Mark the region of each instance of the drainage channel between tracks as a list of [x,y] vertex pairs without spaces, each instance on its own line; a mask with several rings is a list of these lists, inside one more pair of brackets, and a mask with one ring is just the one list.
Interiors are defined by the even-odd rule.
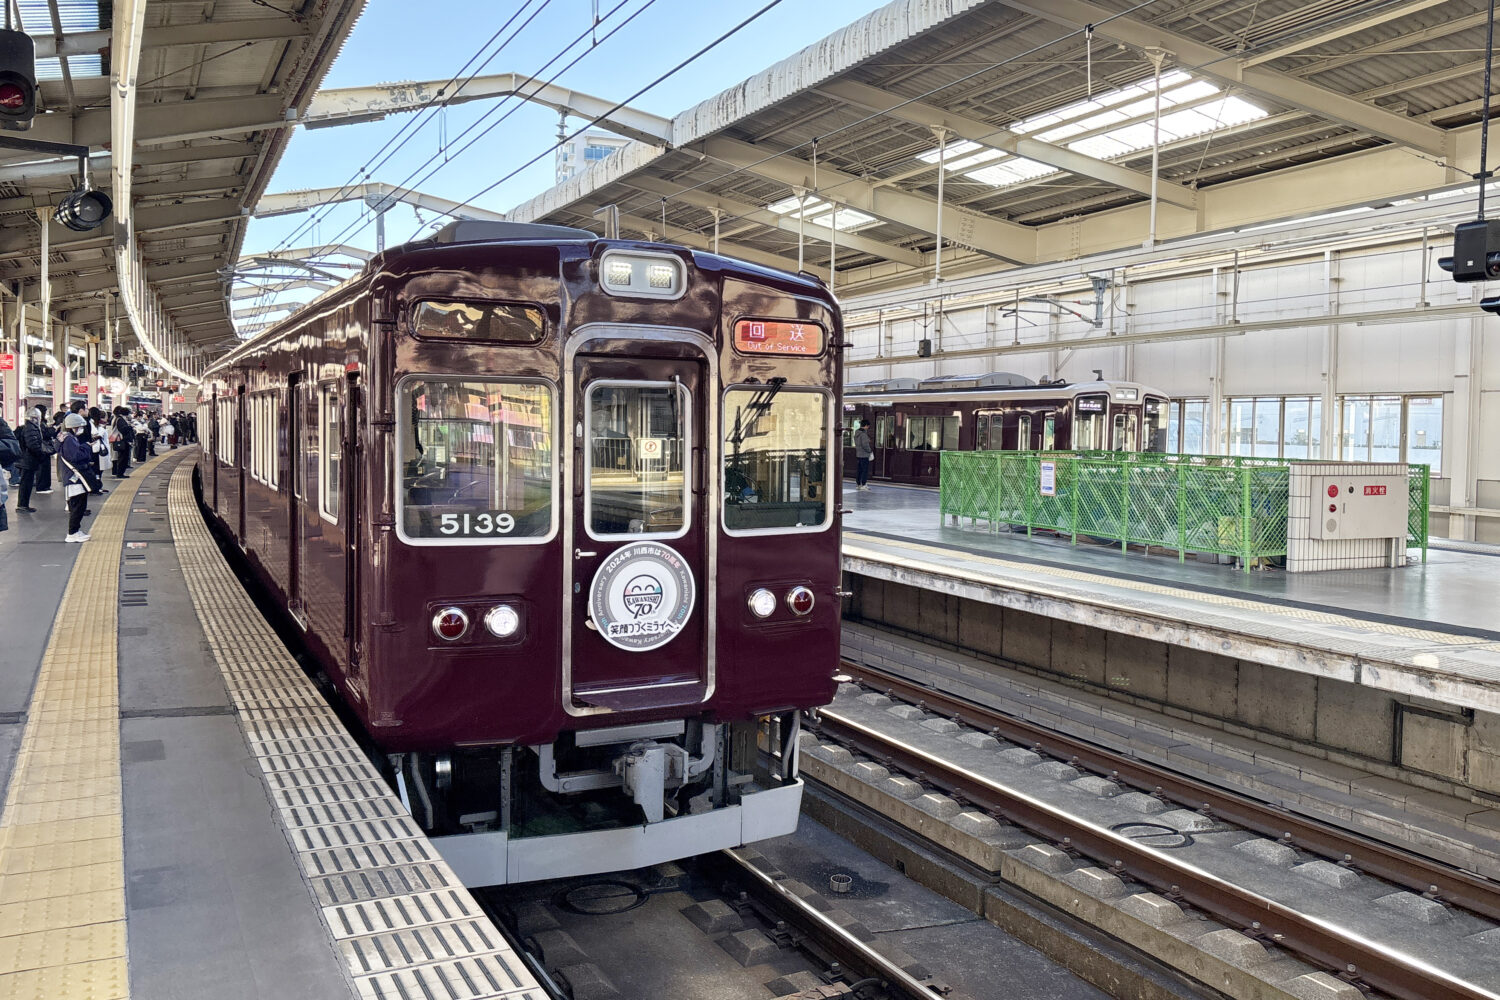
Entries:
[[[1095,880],[1131,880],[1149,886],[1273,947],[1279,946],[1350,981],[1405,999],[1499,997],[1500,967],[1490,959],[1498,901],[1486,882],[1275,810],[937,693],[850,663],[846,666],[875,690],[845,683],[833,707],[822,711],[818,734],[875,761],[872,773],[891,768],[981,811],[1100,864]],[[1418,890],[1393,892],[1361,874],[1361,870]],[[1360,908],[1358,913],[1340,913],[1339,900]],[[1171,798],[1189,807],[1170,811]],[[1247,839],[1246,829],[1269,835]],[[1361,892],[1375,905],[1360,906]],[[1041,751],[1060,758],[1044,763]]]

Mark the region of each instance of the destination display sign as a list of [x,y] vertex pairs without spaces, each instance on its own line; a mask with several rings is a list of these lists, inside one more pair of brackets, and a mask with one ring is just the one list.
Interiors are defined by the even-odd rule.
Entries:
[[824,348],[824,331],[817,324],[764,320],[739,320],[734,327],[734,346],[737,351],[744,353],[815,356],[821,354]]

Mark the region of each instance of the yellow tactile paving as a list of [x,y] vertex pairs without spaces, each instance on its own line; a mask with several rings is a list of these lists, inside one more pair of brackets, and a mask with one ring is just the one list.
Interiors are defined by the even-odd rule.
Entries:
[[[0,996],[8,1000],[109,1000],[128,997],[120,767],[117,640],[119,567],[126,522],[134,496],[122,490],[109,497],[88,527],[92,538],[79,552],[44,653],[7,797],[0,811]],[[161,457],[142,467],[147,472]]]
[[[955,559],[987,562],[1032,578],[1046,576],[1068,581],[1110,587],[1253,612],[1269,619],[1291,619],[1448,645],[1471,645],[1478,641],[1474,637],[1421,629],[1390,623],[1191,590],[1180,587],[1112,577],[1104,578],[1088,572],[1041,564],[1015,562],[999,556],[984,556],[926,544],[882,538],[868,538],[870,544],[908,549],[934,557],[943,567],[951,567]],[[844,550],[846,554],[856,554],[881,559],[879,549],[861,549],[851,541],[860,537],[856,531],[845,535]],[[1041,592],[1043,587],[1027,587]]]

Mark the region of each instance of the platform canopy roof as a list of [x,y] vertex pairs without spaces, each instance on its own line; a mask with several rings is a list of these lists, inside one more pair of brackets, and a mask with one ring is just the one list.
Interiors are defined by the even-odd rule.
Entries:
[[[946,245],[994,266],[1058,258],[1037,234],[1063,220],[1093,220],[1150,201],[1156,89],[1154,55],[1161,55],[1160,212],[1172,218],[1175,235],[1215,224],[1203,201],[1220,184],[1381,147],[1404,150],[1453,183],[1456,138],[1480,117],[1486,17],[1484,0],[898,0],[671,119],[656,119],[653,133],[512,210],[511,218],[600,228],[601,208],[616,205],[623,233],[707,246],[717,228],[723,252],[795,268],[801,229],[804,266],[826,275],[832,240],[839,273],[885,283],[930,277],[939,226]],[[1349,197],[1335,184],[1295,205],[1259,204],[1250,214],[1270,219]],[[1137,248],[1147,233],[1143,222],[1127,235]],[[943,166],[942,221],[938,215],[940,158]]]
[[[222,277],[239,256],[250,209],[264,191],[289,138],[289,124],[306,108],[362,10],[365,0],[57,0],[18,0],[21,26],[37,43],[41,109],[30,132],[0,134],[90,146],[92,183],[111,195],[117,190],[121,128],[130,125],[128,205],[116,205],[116,217],[96,231],[77,234],[52,223],[48,236],[54,320],[102,337],[106,316],[123,316],[116,246],[137,262],[147,284],[137,303],[163,339],[170,329],[174,359],[186,367],[197,345],[234,341]],[[41,232],[37,212],[55,205],[77,184],[77,160],[0,148],[0,281],[30,304],[39,302]],[[121,339],[134,341],[127,315]]]

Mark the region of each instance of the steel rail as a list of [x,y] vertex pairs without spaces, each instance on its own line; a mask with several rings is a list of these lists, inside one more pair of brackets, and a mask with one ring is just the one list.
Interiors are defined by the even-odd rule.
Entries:
[[1072,851],[1090,857],[1114,873],[1130,877],[1184,901],[1225,923],[1303,956],[1323,968],[1343,971],[1400,1000],[1430,1000],[1437,995],[1455,1000],[1500,1000],[1500,996],[1415,958],[1353,934],[1108,829],[1100,827],[1041,800],[954,766],[937,756],[884,735],[825,708],[816,727],[831,738],[953,794]]
[[921,701],[932,711],[1004,739],[1029,747],[1037,747],[1054,757],[1076,763],[1106,777],[1321,856],[1348,867],[1493,920],[1500,920],[1500,884],[1350,831],[1319,822],[1244,795],[1126,755],[925,686],[893,673],[845,660],[843,668],[867,684],[913,704]]
[[777,919],[782,920],[805,935],[807,946],[825,961],[835,962],[862,978],[877,978],[888,994],[908,1000],[931,1000],[940,994],[934,987],[923,983],[790,891],[777,880],[755,866],[734,849],[720,851],[716,857],[731,869],[737,881],[747,886],[753,901]]

